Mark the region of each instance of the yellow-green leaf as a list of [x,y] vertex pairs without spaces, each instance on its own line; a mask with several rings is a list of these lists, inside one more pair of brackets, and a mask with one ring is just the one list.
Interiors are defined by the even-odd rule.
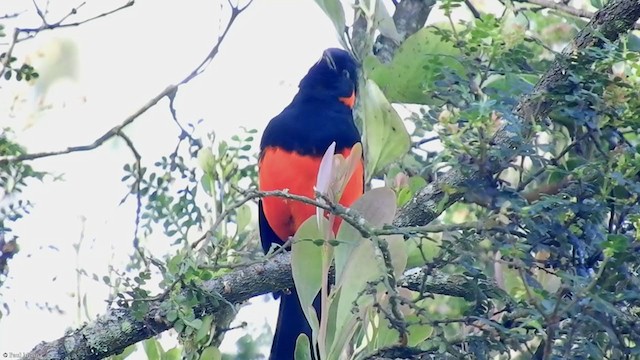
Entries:
[[417,238],[413,238],[408,240],[406,245],[407,249],[406,250],[408,254],[407,265],[410,268],[421,266],[433,260],[440,252],[440,245],[432,240]]
[[180,360],[181,358],[181,349],[177,347],[175,347],[170,349],[166,352],[162,354],[162,360]]

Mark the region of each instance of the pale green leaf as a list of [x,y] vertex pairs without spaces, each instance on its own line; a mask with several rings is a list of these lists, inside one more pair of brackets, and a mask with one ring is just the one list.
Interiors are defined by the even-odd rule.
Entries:
[[418,346],[421,344],[433,334],[433,327],[428,325],[420,324],[420,317],[413,315],[408,315],[405,320],[408,322],[413,324],[408,327],[408,346],[413,347]]
[[402,37],[399,33],[395,25],[395,23],[392,17],[387,10],[384,4],[383,0],[376,0],[376,6],[374,16],[374,26],[379,30],[380,34],[395,41],[398,45],[402,40]]
[[213,173],[216,160],[214,156],[210,147],[202,147],[198,152],[197,157],[200,168],[206,173],[209,174]]
[[406,39],[400,47],[389,64],[383,64],[374,56],[370,56],[364,59],[363,67],[368,78],[373,80],[383,89],[389,101],[396,103],[412,103],[438,106],[442,104],[441,100],[426,97],[425,88],[434,86],[437,79],[444,69],[453,71],[462,77],[466,77],[466,70],[457,60],[461,53],[454,43],[449,41],[443,41],[433,28],[424,28]]
[[330,311],[332,311],[333,317],[331,317],[329,325],[331,330],[330,335],[328,338],[328,343],[330,343],[328,359],[339,359],[340,355],[344,353],[345,347],[349,346],[349,342],[355,333],[358,327],[357,326],[361,322],[356,315],[350,317],[350,319],[339,327],[336,327],[336,322],[331,320],[335,319],[337,315],[337,309],[339,304],[339,300],[331,303]]
[[417,238],[412,238],[406,242],[406,251],[408,255],[407,263],[407,267],[412,268],[421,266],[433,260],[440,252],[440,245],[432,240]]
[[312,360],[310,349],[310,343],[308,337],[303,333],[297,337],[294,355],[294,360]]
[[383,266],[377,258],[374,245],[371,241],[362,239],[353,251],[345,268],[341,280],[341,284],[337,286],[340,293],[339,302],[336,317],[336,327],[340,328],[346,325],[351,318],[356,316],[352,312],[356,299],[358,308],[365,307],[373,302],[372,296],[359,296],[368,283],[378,279],[382,276],[383,270]]
[[345,13],[340,0],[315,0],[315,1],[330,19],[333,23],[336,30],[344,47],[344,35],[346,24]]
[[375,319],[377,323],[377,329],[375,341],[375,348],[381,348],[391,346],[397,344],[400,336],[398,331],[392,327],[389,321],[386,317],[381,314],[378,314]]
[[207,315],[202,319],[202,323],[196,334],[196,341],[199,341],[207,337],[211,329],[213,319],[213,315]]
[[[312,305],[315,298],[321,289],[322,283],[322,263],[323,255],[322,246],[317,245],[312,241],[324,238],[318,226],[317,216],[312,216],[301,225],[294,236],[291,253],[291,264],[293,277],[300,302],[302,308],[315,333],[319,330],[316,325],[318,323],[316,315]],[[327,221],[322,217],[321,226],[325,226]]]
[[[396,329],[392,328],[387,318],[380,313],[378,316],[378,324],[376,336],[375,347],[380,348],[396,345],[400,337],[399,333]],[[433,327],[419,324],[420,318],[415,315],[408,315],[405,319],[408,323],[412,323],[415,325],[411,325],[407,328],[408,334],[408,346],[415,347],[422,343],[433,334]]]
[[410,137],[406,129],[402,120],[376,83],[371,80],[367,80],[361,92],[363,103],[364,132],[367,164],[367,177],[370,178],[388,165],[397,160],[409,151],[411,142]]
[[396,278],[400,277],[404,273],[407,263],[407,258],[406,243],[402,235],[395,234],[395,235],[384,236],[383,239],[386,240],[392,263],[394,270],[394,274]]
[[251,210],[248,204],[245,204],[241,206],[236,210],[236,216],[237,232],[241,232],[242,231],[248,226],[251,221],[252,216],[251,215]]
[[162,360],[180,360],[181,358],[181,349],[177,347],[175,347],[170,349],[166,352],[162,354]]
[[[368,222],[372,227],[380,227],[386,224],[390,224],[395,216],[396,209],[395,194],[390,188],[376,188],[367,192],[362,196],[351,206],[351,210],[356,212]],[[341,242],[335,249],[335,261],[336,283],[340,283],[345,266],[351,257],[351,253],[362,238],[360,232],[343,220],[336,238]]]

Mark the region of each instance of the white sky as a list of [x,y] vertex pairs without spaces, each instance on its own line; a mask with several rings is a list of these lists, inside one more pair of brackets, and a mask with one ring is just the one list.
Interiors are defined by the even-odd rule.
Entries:
[[[52,150],[89,143],[137,109],[170,84],[178,81],[191,71],[209,51],[226,19],[226,13],[221,20],[218,1],[205,0],[177,1],[137,0],[134,6],[109,17],[79,27],[45,33],[16,47],[16,55],[29,55],[44,77],[49,64],[72,59],[74,55],[59,44],[70,40],[76,44],[77,66],[75,79],[66,78],[52,84],[43,102],[49,109],[39,113],[35,110],[40,90],[14,84],[0,91],[21,96],[24,100],[14,109],[10,118],[0,119],[0,126],[13,126],[20,130],[19,139],[31,151]],[[26,196],[36,203],[31,215],[14,225],[22,251],[10,262],[10,275],[0,292],[0,296],[11,306],[11,313],[0,320],[0,352],[27,353],[39,342],[53,340],[63,335],[65,329],[79,325],[76,310],[76,263],[90,274],[105,275],[109,264],[122,269],[132,248],[134,204],[117,205],[127,189],[121,182],[123,164],[133,161],[128,149],[117,142],[111,142],[95,151],[32,162],[36,168],[64,175],[65,181],[31,184]],[[286,106],[296,91],[299,80],[327,47],[339,46],[332,25],[312,0],[256,0],[234,25],[216,58],[205,73],[180,90],[177,100],[178,114],[183,123],[204,118],[203,130],[213,129],[224,138],[237,132],[240,125],[262,129],[268,120]],[[178,132],[170,117],[166,99],[140,118],[127,130],[148,167],[161,155],[169,153],[175,145]],[[81,293],[87,294],[90,313],[94,316],[105,311],[106,287],[82,278]],[[266,314],[273,322],[278,309],[272,301],[268,308],[256,307],[242,312],[241,319],[261,327]],[[89,1],[79,12],[78,19],[109,10],[127,1]],[[3,0],[6,11],[29,9],[30,1]],[[76,259],[72,244],[79,242],[83,216],[87,219],[80,259]],[[63,315],[40,310],[36,306],[47,302],[64,310]],[[236,337],[242,335],[239,331],[228,334],[222,349],[233,350]],[[50,16],[54,20],[67,13],[70,2],[53,2],[62,9]],[[153,237],[153,246],[164,250],[163,237]],[[19,26],[37,26],[37,16]],[[3,100],[0,105],[3,115],[11,105]],[[9,34],[13,23],[5,22]],[[59,250],[47,249],[50,244]]]

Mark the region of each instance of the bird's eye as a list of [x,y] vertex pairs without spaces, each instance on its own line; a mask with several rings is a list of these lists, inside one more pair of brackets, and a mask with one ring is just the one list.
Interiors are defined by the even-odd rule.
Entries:
[[342,71],[342,74],[344,78],[349,79],[350,79],[350,74],[346,69]]

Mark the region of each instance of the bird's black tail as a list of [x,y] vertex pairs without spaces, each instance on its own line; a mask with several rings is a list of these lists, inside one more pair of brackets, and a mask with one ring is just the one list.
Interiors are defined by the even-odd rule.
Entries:
[[[297,337],[302,333],[306,334],[310,342],[312,338],[311,329],[302,310],[296,290],[292,289],[290,294],[281,294],[278,318],[276,329],[270,355],[270,360],[293,360]],[[314,307],[318,313],[319,303],[319,296],[314,302]]]
[[[306,334],[311,343],[312,338],[310,326],[307,321],[300,304],[296,290],[292,287],[289,294],[278,292],[273,294],[275,298],[280,298],[279,313],[274,337],[269,358],[271,360],[294,360],[294,355],[295,347],[298,336],[302,333]],[[263,211],[262,200],[259,203],[259,224],[262,247],[266,254],[273,243],[283,244],[268,223]],[[319,297],[317,297],[313,304],[318,314],[320,308]]]

